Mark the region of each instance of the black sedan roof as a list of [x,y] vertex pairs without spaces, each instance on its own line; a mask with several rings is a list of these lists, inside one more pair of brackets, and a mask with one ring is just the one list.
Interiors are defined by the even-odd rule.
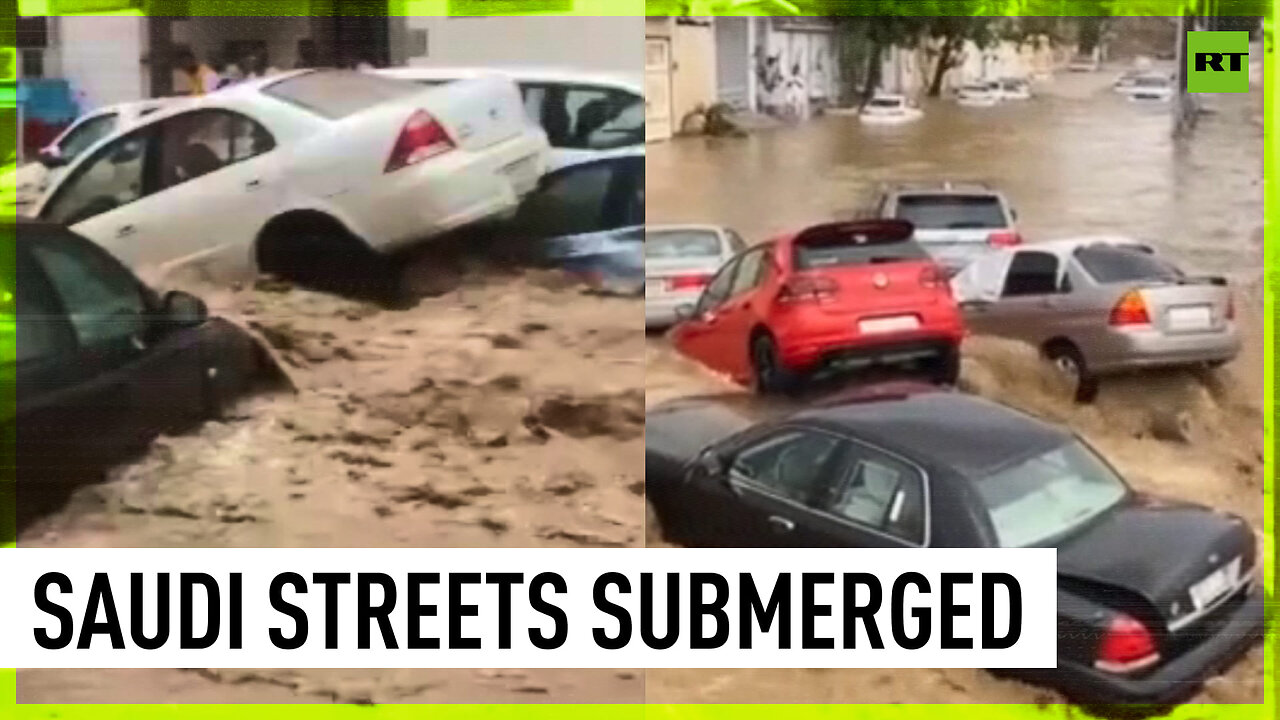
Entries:
[[1061,446],[1073,437],[1070,433],[1056,426],[1008,407],[964,393],[937,390],[909,392],[842,401],[837,400],[800,412],[792,417],[845,431],[885,449],[924,464],[943,466],[975,479]]

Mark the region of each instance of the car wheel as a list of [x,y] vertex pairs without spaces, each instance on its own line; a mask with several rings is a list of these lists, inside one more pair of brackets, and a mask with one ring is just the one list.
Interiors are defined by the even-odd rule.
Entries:
[[945,351],[942,357],[937,360],[934,372],[933,380],[936,384],[953,387],[958,383],[961,372],[961,354],[959,348],[952,346]]
[[1046,351],[1047,359],[1054,365],[1055,369],[1072,382],[1075,388],[1075,401],[1081,403],[1090,403],[1096,398],[1099,387],[1098,380],[1089,369],[1083,356],[1073,344],[1063,342],[1051,345]]
[[797,377],[784,367],[779,359],[775,342],[768,334],[761,334],[755,338],[751,346],[752,388],[757,394],[764,395],[789,393],[795,390],[797,383]]
[[397,263],[374,250],[337,223],[308,218],[285,223],[275,228],[263,241],[259,256],[259,269],[314,288],[386,303],[398,303],[403,297],[402,274]]

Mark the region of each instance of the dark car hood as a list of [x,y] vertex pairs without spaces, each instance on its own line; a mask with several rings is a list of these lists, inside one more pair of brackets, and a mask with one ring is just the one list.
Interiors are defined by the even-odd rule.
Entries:
[[646,451],[660,454],[680,462],[692,460],[704,448],[746,429],[768,415],[763,408],[753,408],[750,400],[738,401],[717,397],[713,398],[687,398],[659,404],[646,410]]
[[1192,607],[1188,588],[1240,555],[1242,577],[1253,569],[1256,549],[1252,531],[1242,520],[1196,505],[1167,502],[1140,495],[1114,510],[1081,533],[1058,545],[1058,571],[1060,576],[1123,589],[1147,599],[1166,622],[1182,615]]

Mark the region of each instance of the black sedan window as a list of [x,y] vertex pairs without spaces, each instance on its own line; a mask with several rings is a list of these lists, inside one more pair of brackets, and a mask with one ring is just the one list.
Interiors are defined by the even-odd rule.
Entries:
[[144,334],[147,326],[147,303],[135,278],[125,270],[89,244],[66,238],[43,240],[32,245],[32,252],[61,299],[82,347]]
[[865,456],[857,461],[841,486],[828,502],[827,511],[869,528],[892,535],[910,543],[925,545],[924,478],[918,470],[900,461],[866,451]]
[[1066,534],[1113,506],[1127,494],[1126,484],[1091,450],[1078,440],[995,473],[977,482],[977,488],[989,514],[1001,547],[1031,547]]
[[839,439],[826,433],[803,430],[789,430],[771,436],[739,453],[732,464],[732,473],[737,477],[787,499],[807,504],[814,496],[823,477],[823,471],[842,443]]

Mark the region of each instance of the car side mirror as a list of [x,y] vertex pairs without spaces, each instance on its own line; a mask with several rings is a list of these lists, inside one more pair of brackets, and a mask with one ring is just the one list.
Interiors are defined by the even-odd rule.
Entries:
[[675,308],[674,312],[676,320],[679,322],[684,322],[693,318],[696,312],[694,304],[681,304]]
[[68,164],[68,160],[62,156],[56,147],[51,146],[41,150],[37,155],[37,159],[45,168],[52,169],[62,167]]
[[700,453],[695,462],[695,471],[698,476],[710,478],[718,478],[727,483],[728,479],[728,460],[714,448],[708,448]]
[[206,321],[208,317],[208,308],[204,301],[197,297],[188,293],[180,291],[171,291],[164,296],[162,303],[162,316],[167,322],[179,327],[191,327],[199,325]]

